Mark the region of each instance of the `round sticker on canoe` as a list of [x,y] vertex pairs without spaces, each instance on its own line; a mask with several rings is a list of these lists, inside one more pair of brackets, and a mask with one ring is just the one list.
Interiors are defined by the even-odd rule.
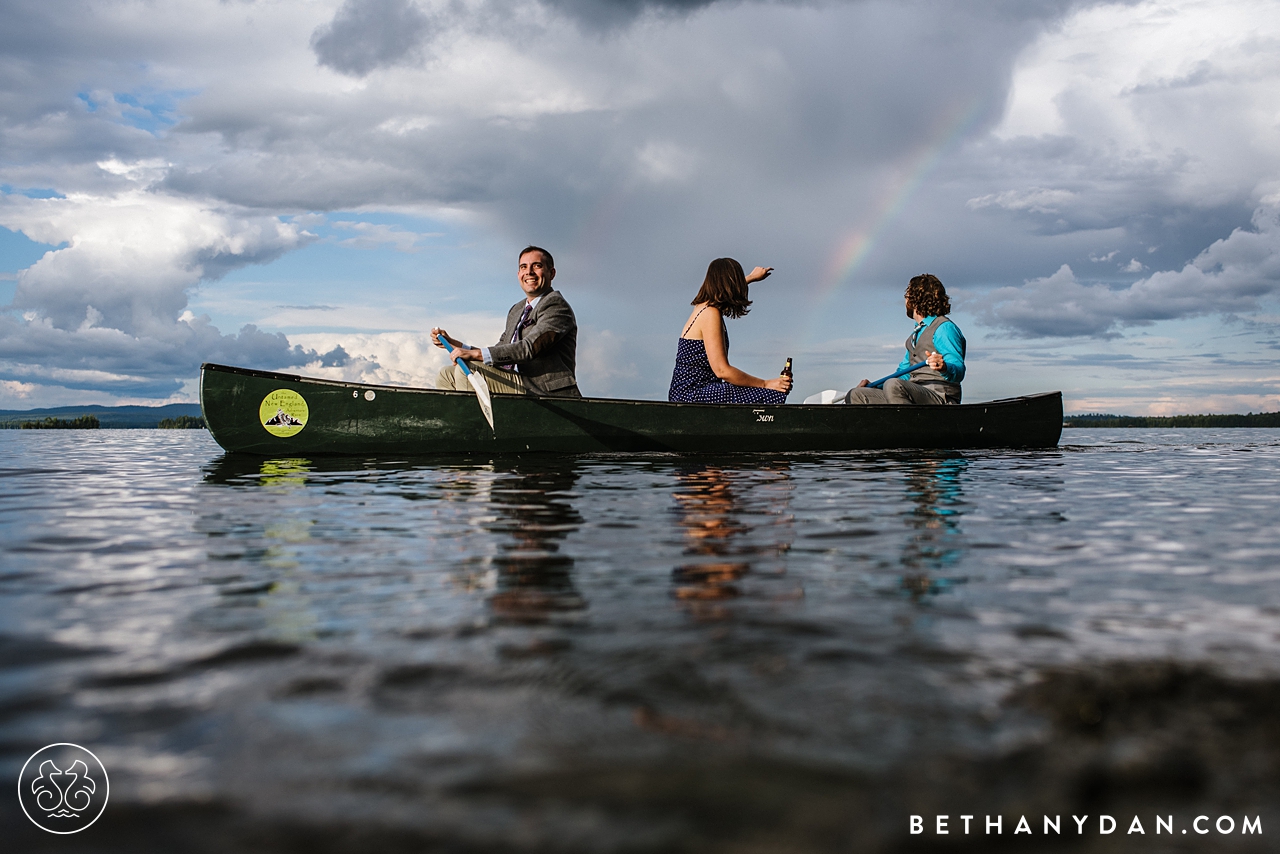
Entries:
[[260,406],[260,420],[264,428],[273,435],[280,437],[290,437],[301,431],[307,423],[309,412],[307,403],[301,395],[291,389],[278,389],[268,394],[263,400]]

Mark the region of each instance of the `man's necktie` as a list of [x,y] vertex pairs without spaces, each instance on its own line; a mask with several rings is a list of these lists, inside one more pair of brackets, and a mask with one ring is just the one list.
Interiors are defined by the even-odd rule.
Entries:
[[[527,302],[520,318],[515,327],[509,343],[513,344],[519,341],[521,337],[523,329],[527,326],[533,306]],[[507,364],[500,367],[502,367],[508,370],[516,370],[516,364]]]

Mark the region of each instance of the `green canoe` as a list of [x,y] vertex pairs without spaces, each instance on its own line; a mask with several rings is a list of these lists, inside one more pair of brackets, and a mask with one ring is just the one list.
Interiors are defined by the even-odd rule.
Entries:
[[331,381],[206,363],[202,366],[200,394],[204,417],[215,440],[227,451],[267,455],[339,455],[556,452],[784,452],[911,448],[950,449],[1057,446],[1064,414],[1060,392],[955,406],[839,405],[725,405],[589,398],[572,399],[493,394],[495,429],[490,430],[473,393]]

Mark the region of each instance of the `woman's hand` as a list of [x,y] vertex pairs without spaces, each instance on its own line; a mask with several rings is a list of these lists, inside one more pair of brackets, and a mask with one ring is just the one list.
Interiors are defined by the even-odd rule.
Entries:
[[766,381],[764,387],[768,389],[785,393],[789,392],[792,386],[792,378],[784,375],[782,375],[776,378]]
[[765,279],[772,273],[774,268],[770,267],[766,268],[757,266],[745,277],[745,281],[749,284]]

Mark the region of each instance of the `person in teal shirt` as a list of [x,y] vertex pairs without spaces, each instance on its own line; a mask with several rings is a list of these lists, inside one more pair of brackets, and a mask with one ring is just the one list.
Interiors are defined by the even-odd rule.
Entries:
[[906,377],[886,380],[882,389],[871,388],[866,378],[847,393],[843,401],[848,404],[884,403],[891,404],[957,404],[961,402],[961,383],[965,375],[966,340],[958,327],[947,315],[951,309],[950,300],[941,281],[933,274],[922,274],[911,279],[904,294],[907,315],[916,321],[916,327],[906,341],[906,352],[898,367],[899,371],[920,363],[926,364]]

